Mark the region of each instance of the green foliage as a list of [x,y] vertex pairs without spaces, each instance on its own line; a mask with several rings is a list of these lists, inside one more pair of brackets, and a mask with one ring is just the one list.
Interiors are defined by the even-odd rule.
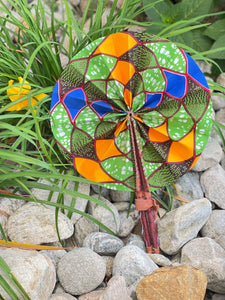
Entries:
[[204,33],[206,35],[212,39],[214,40],[218,40],[221,36],[225,35],[225,19],[221,19],[216,21],[205,30]]
[[213,44],[211,48],[212,51],[210,53],[209,52],[207,56],[210,57],[214,59],[225,59],[225,19],[223,16],[223,18],[216,21],[212,24],[204,31],[204,35],[212,39],[213,40]]
[[177,43],[183,44],[199,52],[209,51],[205,55],[211,58],[224,58],[225,48],[224,43],[225,39],[224,24],[224,17],[211,25],[210,20],[213,16],[217,16],[224,15],[224,12],[212,13],[215,7],[218,3],[218,1],[208,0],[182,0],[175,4],[169,0],[162,0],[161,2],[157,2],[154,0],[143,0],[144,4],[149,3],[155,3],[153,8],[146,9],[146,13],[152,21],[152,23],[146,31],[166,37]]
[[207,56],[212,58],[215,59],[225,59],[225,34],[223,35],[216,40],[213,44],[211,48],[211,50],[207,55]]

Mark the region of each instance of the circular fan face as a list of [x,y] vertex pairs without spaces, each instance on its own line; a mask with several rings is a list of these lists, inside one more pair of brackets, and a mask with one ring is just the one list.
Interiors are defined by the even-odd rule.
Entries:
[[173,182],[179,177],[190,170],[199,157],[207,142],[211,128],[212,108],[208,86],[204,76],[197,65],[189,55],[170,41],[146,34],[122,32],[113,34],[96,40],[79,52],[65,68],[53,91],[51,104],[52,126],[53,133],[64,154],[72,159],[74,166],[81,175],[90,180],[100,183],[106,187],[121,190],[135,190],[135,180],[134,157],[127,115],[132,112],[144,170],[152,191]]

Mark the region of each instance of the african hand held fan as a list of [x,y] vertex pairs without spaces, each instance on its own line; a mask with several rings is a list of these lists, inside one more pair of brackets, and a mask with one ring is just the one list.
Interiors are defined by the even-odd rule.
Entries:
[[209,89],[204,76],[192,58],[180,48],[170,41],[146,34],[140,33],[120,32],[95,40],[80,51],[68,64],[54,87],[51,104],[52,126],[53,133],[65,156],[72,159],[75,168],[82,176],[103,186],[112,189],[136,192],[135,208],[140,211],[140,219],[147,252],[159,253],[159,245],[156,218],[158,206],[157,201],[150,196],[152,191],[174,182],[181,176],[190,170],[197,161],[207,142],[211,128],[212,108]]

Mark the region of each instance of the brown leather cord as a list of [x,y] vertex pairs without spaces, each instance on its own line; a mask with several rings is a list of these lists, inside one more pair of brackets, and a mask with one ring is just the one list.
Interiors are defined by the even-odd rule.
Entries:
[[148,253],[152,253],[159,254],[160,252],[159,246],[157,249],[156,249],[151,246],[150,247],[146,247],[147,254]]
[[133,113],[128,114],[129,126],[131,137],[134,156],[135,161],[136,183],[136,198],[135,202],[136,208],[140,213],[140,220],[142,227],[142,232],[143,238],[145,242],[146,249],[148,253],[159,253],[159,244],[157,226],[156,220],[157,212],[159,206],[156,200],[151,197],[150,188],[146,176],[144,168],[142,153],[140,149],[140,145],[137,139],[137,134],[135,130],[135,120],[131,118],[133,117]]
[[153,205],[154,207],[154,201],[153,199],[149,199],[137,198],[135,201],[136,210],[141,211],[145,211],[152,207]]

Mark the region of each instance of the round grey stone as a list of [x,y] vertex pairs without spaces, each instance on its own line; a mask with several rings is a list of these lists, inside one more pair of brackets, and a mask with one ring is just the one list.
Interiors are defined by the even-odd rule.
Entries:
[[107,233],[100,232],[96,232],[88,235],[85,239],[83,243],[83,247],[87,247],[91,249],[99,254],[108,255],[113,255],[117,253],[124,245],[122,241],[118,237],[111,235]]
[[143,238],[139,235],[135,234],[131,234],[127,241],[126,245],[133,245],[138,247],[144,251],[146,251],[145,244]]
[[217,139],[210,137],[207,143],[205,148],[202,153],[197,162],[193,167],[192,170],[195,171],[200,172],[208,169],[216,165],[220,162],[223,157],[223,152],[222,148],[217,140]]
[[[176,186],[176,191],[179,196],[185,199],[192,201],[194,200],[203,198],[203,192],[200,184],[199,175],[198,173],[189,171],[191,172],[189,172],[178,179],[175,184]],[[181,205],[180,201],[179,204],[180,205]]]
[[[3,248],[3,246],[0,250],[0,257],[3,258],[8,265],[12,272],[23,287],[29,296],[33,300],[42,300],[49,299],[52,293],[55,286],[56,280],[56,275],[55,268],[51,260],[47,257],[41,254],[37,251],[31,250],[25,250],[13,248]],[[11,300],[12,298],[5,292],[0,285],[0,293],[5,300]],[[4,277],[3,271],[0,269],[0,274]],[[20,294],[17,299],[22,299]],[[13,285],[9,283],[11,287]]]
[[225,73],[221,73],[217,78],[216,82],[223,86],[224,88],[225,86]]
[[106,264],[104,260],[95,252],[88,248],[75,248],[62,257],[58,264],[57,272],[59,280],[65,291],[73,295],[79,295],[90,292],[99,286],[103,280],[105,276],[106,270]]
[[177,253],[184,244],[196,237],[200,230],[208,220],[211,213],[211,204],[209,200],[205,198],[196,200],[186,204],[174,210],[167,213],[163,218],[159,220],[158,225],[158,231],[160,243],[160,248],[167,254],[172,255]]
[[[55,216],[54,210],[37,203],[27,203],[15,211],[9,218],[7,224],[7,231],[8,235],[12,241],[22,243],[39,244],[56,242],[58,241],[58,237],[56,229]],[[69,218],[65,215],[59,212],[58,217],[58,223],[59,233],[62,240],[69,238],[73,234],[74,230],[73,224]]]
[[[88,200],[83,197],[76,196],[76,202],[75,200],[74,208],[80,211],[84,212],[86,208],[88,201]],[[51,192],[43,189],[33,188],[32,191],[33,195],[39,199],[45,200],[49,200],[48,199],[50,193]],[[77,188],[77,191],[82,194],[89,195],[90,193],[90,184],[81,182],[79,182],[79,184]],[[70,206],[73,196],[66,193],[65,192],[63,196],[64,198],[64,205],[69,206]],[[74,224],[81,216],[81,214],[75,213],[76,212],[72,213],[71,220]],[[75,188],[75,182],[73,181],[69,181],[66,187],[67,190],[69,190],[73,191]],[[53,192],[51,199],[52,202],[57,202],[57,200],[59,193],[57,192]],[[40,183],[49,186],[47,185],[53,186],[47,180],[40,178],[37,183]],[[59,180],[58,184],[57,184],[60,188],[62,185],[62,180]],[[65,210],[65,214],[67,214],[68,210]]]
[[128,191],[122,191],[114,190],[110,190],[110,195],[113,203],[114,202],[129,202],[131,199],[131,193]]
[[0,209],[10,215],[14,213],[15,211],[26,203],[26,201],[17,199],[3,197],[3,198],[0,199]]
[[212,95],[212,102],[214,110],[216,111],[220,109],[225,108],[225,99],[224,95],[223,95],[219,93],[216,95]]
[[217,293],[225,294],[225,250],[217,243],[213,239],[206,237],[198,238],[194,239],[186,244],[182,249],[181,258],[181,264],[187,264],[191,266],[201,270],[206,274],[208,281],[207,288]]
[[82,248],[84,240],[90,233],[99,231],[99,226],[95,223],[93,222],[89,219],[83,216],[76,222],[75,227],[74,234],[75,240],[78,246]]
[[[120,226],[120,217],[117,208],[108,200],[103,197],[100,198],[100,200],[111,210],[109,210],[104,207],[93,202],[90,202],[89,209],[92,216],[115,233],[118,233]],[[100,231],[105,231],[104,229],[100,228]],[[95,196],[93,197],[97,198],[99,197]]]
[[98,185],[96,185],[92,184],[91,187],[94,192],[94,193],[99,195],[99,194],[103,197],[107,199],[109,199],[109,189],[102,187],[101,187]]
[[[1,213],[0,216],[0,223],[6,235],[7,235],[6,229],[7,230],[6,226],[8,219],[8,217],[12,214],[20,207],[26,203],[24,200],[15,199],[11,198],[6,198],[4,197],[0,199],[0,210],[3,212],[5,212],[5,214]],[[1,232],[0,233],[0,239],[3,239]]]
[[202,72],[203,73],[207,73],[211,74],[212,70],[211,72],[212,64],[209,64],[202,60],[197,60],[196,62]]
[[148,256],[159,266],[165,267],[166,266],[171,266],[172,264],[172,263],[168,258],[161,254],[149,253]]
[[124,277],[126,282],[127,286],[131,286],[134,283],[140,280],[144,277],[150,274],[155,270],[158,268],[158,267],[146,253],[138,247],[133,245],[129,245],[124,247],[117,253],[117,254],[114,260],[113,269],[113,276],[119,275]]
[[219,207],[223,209],[225,209],[225,203],[224,199],[225,189],[225,170],[220,166],[222,165],[217,164],[217,165],[205,171],[201,176],[200,181],[203,191],[208,199],[213,202]]
[[220,210],[216,209],[214,210],[213,210],[209,219],[206,224],[205,224],[201,230],[201,233],[203,237],[208,237],[213,239],[225,249],[225,210]]
[[42,250],[38,252],[46,256],[51,259],[51,260],[55,267],[56,268],[59,261],[63,256],[67,253],[66,250]]
[[106,263],[106,277],[110,277],[112,276],[112,272],[114,257],[112,256],[102,256],[102,257]]
[[135,205],[133,204],[130,206],[129,202],[114,202],[114,204],[113,204],[117,209],[119,212],[123,212],[125,211],[127,212],[130,207],[130,211],[134,211],[135,209]]
[[132,299],[128,294],[128,293],[125,280],[122,276],[113,276],[109,281],[106,288],[103,293],[102,297],[99,298],[102,300],[120,300],[118,299],[127,300],[132,300]]
[[120,228],[118,234],[121,237],[127,237],[132,231],[135,225],[135,222],[130,213],[127,217],[127,212],[123,212],[121,213],[120,214]]

